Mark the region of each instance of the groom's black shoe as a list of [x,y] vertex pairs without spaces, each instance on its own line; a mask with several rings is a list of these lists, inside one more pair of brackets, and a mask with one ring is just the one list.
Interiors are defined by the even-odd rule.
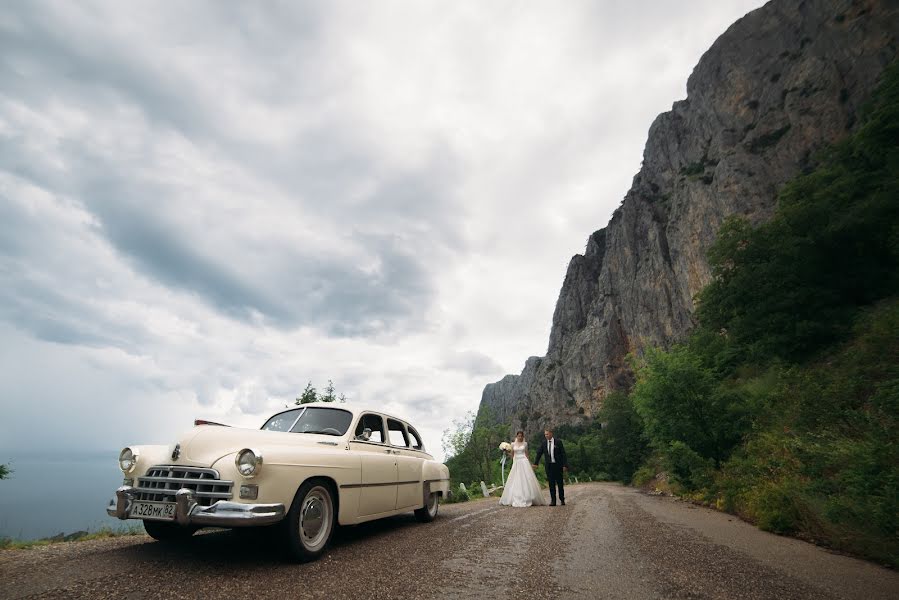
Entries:
[[554,502],[552,502],[548,505],[551,506],[556,506],[556,503]]
[[565,506],[565,501],[563,500],[561,500],[561,505],[564,506]]

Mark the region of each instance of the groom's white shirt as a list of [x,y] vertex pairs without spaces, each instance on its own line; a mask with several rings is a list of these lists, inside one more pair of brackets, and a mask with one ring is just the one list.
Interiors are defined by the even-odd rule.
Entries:
[[554,438],[550,438],[550,440],[548,440],[548,451],[550,462],[552,463],[556,462],[554,460],[553,452],[554,444]]

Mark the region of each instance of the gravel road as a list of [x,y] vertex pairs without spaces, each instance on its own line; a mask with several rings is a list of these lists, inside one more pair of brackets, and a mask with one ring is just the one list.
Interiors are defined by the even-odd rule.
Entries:
[[899,573],[866,562],[831,553],[800,541],[766,534],[734,517],[668,498],[648,496],[628,487],[599,483],[566,486],[568,506],[519,509],[499,507],[495,498],[441,507],[437,521],[421,525],[410,515],[338,530],[329,553],[316,563],[301,565],[285,563],[270,536],[257,533],[216,531],[199,535],[174,547],[139,536],[52,545],[25,550],[0,550],[0,598],[325,598],[329,599],[530,598],[781,598],[863,598],[867,600],[899,598]]

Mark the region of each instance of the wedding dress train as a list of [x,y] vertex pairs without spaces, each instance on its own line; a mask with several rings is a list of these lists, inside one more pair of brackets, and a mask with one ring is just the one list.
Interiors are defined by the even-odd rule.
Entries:
[[500,500],[501,505],[516,507],[523,507],[545,505],[546,503],[542,495],[542,490],[534,472],[527,453],[527,442],[513,442],[513,464],[505,483],[504,490]]

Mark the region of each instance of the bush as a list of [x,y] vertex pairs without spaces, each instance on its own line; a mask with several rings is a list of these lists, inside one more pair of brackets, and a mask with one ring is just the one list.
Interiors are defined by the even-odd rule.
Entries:
[[757,420],[756,431],[726,463],[713,486],[721,498],[723,509],[734,511],[765,529],[782,533],[798,532],[821,543],[897,565],[899,561],[899,541],[894,534],[899,528],[899,449],[894,440],[899,422],[899,300],[893,300],[863,314],[854,328],[855,337],[841,348],[822,358],[818,363],[765,372],[756,392],[769,394],[765,418]]
[[699,294],[697,314],[702,327],[711,333],[725,332],[733,349],[749,360],[764,362],[774,357],[790,360],[806,360],[831,343],[845,339],[856,310],[899,292],[899,187],[899,61],[884,73],[883,81],[864,112],[863,123],[856,134],[822,154],[817,169],[788,183],[781,192],[776,214],[772,220],[755,228],[741,218],[727,220],[708,256],[714,280]]
[[629,396],[620,392],[614,392],[605,397],[599,418],[604,424],[598,435],[596,450],[601,458],[595,466],[606,478],[625,482],[630,481],[634,473],[649,454],[650,448],[644,432],[644,425]]
[[648,465],[642,466],[635,472],[631,481],[632,485],[639,487],[645,486],[650,482],[655,479],[657,472],[654,468]]
[[716,466],[727,457],[749,426],[746,402],[738,391],[720,385],[713,371],[702,364],[702,359],[685,346],[677,346],[666,352],[651,348],[647,350],[643,362],[637,368],[637,382],[632,395],[635,409],[645,424],[646,434],[653,446],[664,452],[672,442],[681,442],[702,457],[712,459]]
[[700,456],[682,441],[675,441],[670,443],[663,454],[663,465],[671,480],[679,484],[686,491],[692,491],[709,487],[713,481],[713,472],[714,466],[711,460]]
[[466,502],[470,500],[469,492],[460,490],[462,489],[457,487],[450,490],[450,493],[448,497],[444,499],[444,503],[457,503]]
[[661,467],[666,469],[671,481],[695,498],[714,499],[716,506],[733,511],[770,531],[795,534],[899,567],[899,443],[899,253],[899,171],[899,66],[897,62],[886,71],[856,134],[820,155],[818,168],[783,187],[774,219],[756,227],[737,219],[727,221],[709,255],[714,280],[698,295],[698,326],[686,344],[667,351],[649,350],[635,370],[638,379],[631,397],[660,463],[638,469],[633,478],[636,484],[648,484]]

